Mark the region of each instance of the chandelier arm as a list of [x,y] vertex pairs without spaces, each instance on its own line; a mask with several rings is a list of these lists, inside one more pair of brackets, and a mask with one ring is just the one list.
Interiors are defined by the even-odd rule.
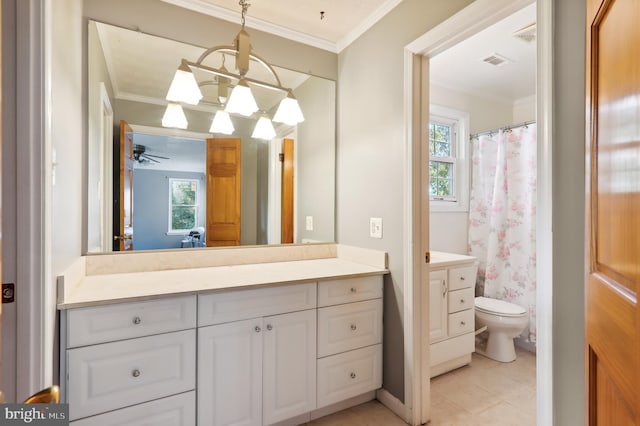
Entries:
[[238,74],[207,66],[200,63],[196,63],[183,59],[183,63],[191,67],[198,68],[216,75],[231,78],[235,80],[239,80],[242,78],[249,83],[251,83],[268,89],[286,92],[287,94],[292,89],[284,87],[280,84],[280,80],[278,78],[278,85],[274,84],[250,78],[251,77],[243,77]]
[[[232,54],[237,55],[238,51],[236,50],[235,46],[229,45],[221,45],[219,46],[212,47],[203,52],[196,62],[195,61],[195,66],[203,66],[202,63],[206,57],[213,53],[218,52]],[[250,53],[249,57],[260,64],[267,69],[277,82],[277,86],[282,88],[282,84],[277,74],[271,65],[270,65],[262,58],[254,53]],[[183,63],[188,62],[183,58]],[[194,63],[188,63],[194,66]]]

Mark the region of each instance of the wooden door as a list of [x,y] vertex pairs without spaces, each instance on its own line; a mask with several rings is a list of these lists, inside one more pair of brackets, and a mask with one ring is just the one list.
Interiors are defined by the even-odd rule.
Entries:
[[269,425],[312,411],[316,408],[316,310],[307,310],[264,318],[263,377],[263,424]]
[[281,199],[282,203],[281,210],[281,243],[293,243],[294,237],[294,174],[294,140],[285,138],[282,147],[283,152],[282,171],[282,195]]
[[114,172],[114,236],[113,251],[126,251],[133,250],[133,142],[133,130],[126,121],[120,120],[120,133],[119,140],[116,144],[116,151],[114,157],[119,159],[117,168]]
[[235,246],[240,245],[241,227],[241,140],[237,138],[227,139],[208,139],[207,143],[206,224],[206,243],[207,247],[218,246]]
[[[0,83],[0,184],[2,181],[2,129],[2,99],[2,86]],[[4,342],[2,339],[2,303],[0,303],[0,384],[3,384],[2,377],[2,349]],[[0,2],[0,81],[2,81],[2,36],[2,7]],[[2,275],[2,232],[0,232],[0,282]],[[2,228],[2,206],[0,202],[0,231]],[[0,389],[0,404],[4,402],[4,395],[2,389]],[[1,184],[0,187],[0,201],[2,198]]]
[[262,422],[262,370],[263,327],[262,318],[253,319],[199,328],[198,332],[197,381],[198,385],[197,400],[197,424],[204,426],[260,426]]
[[587,139],[586,162],[587,179],[586,280],[586,342],[587,424],[592,425],[640,425],[640,310],[637,299],[640,279],[640,2],[636,0],[589,0],[587,16],[587,82],[586,93],[589,130]]

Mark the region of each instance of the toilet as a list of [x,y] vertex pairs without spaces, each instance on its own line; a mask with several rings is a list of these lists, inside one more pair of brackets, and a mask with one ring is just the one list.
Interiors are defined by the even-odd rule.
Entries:
[[476,330],[486,326],[489,334],[485,351],[478,350],[477,352],[497,361],[504,362],[510,362],[516,359],[513,339],[519,336],[528,324],[528,315],[525,309],[513,303],[486,297],[475,297],[475,316]]

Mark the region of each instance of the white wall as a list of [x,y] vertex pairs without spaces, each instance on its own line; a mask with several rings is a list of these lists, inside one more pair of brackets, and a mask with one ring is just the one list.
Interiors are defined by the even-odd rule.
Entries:
[[[416,0],[405,0],[368,31],[339,54],[338,69],[338,115],[337,174],[337,239],[340,243],[387,251],[391,275],[385,278],[384,299],[384,355],[383,386],[399,399],[404,402],[403,281],[405,257],[412,254],[404,252],[403,239],[406,213],[403,209],[405,139],[404,134],[404,59],[404,46],[412,41],[468,4],[469,0],[432,1]],[[369,217],[381,217],[383,221],[383,239],[369,238]]]
[[516,124],[536,120],[536,94],[530,96],[524,97],[516,100],[513,105],[513,123]]
[[[440,86],[431,83],[430,88],[430,100],[431,104],[455,109],[469,114],[469,126],[471,134],[493,129],[512,124],[513,120],[512,112],[513,104],[505,100],[487,98]],[[431,211],[429,227],[430,250],[441,251],[463,254],[467,254],[468,232],[468,205],[465,212],[447,212]]]

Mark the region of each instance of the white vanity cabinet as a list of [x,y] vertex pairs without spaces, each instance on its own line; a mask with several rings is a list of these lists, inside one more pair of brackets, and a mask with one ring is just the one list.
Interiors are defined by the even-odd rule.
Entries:
[[382,384],[382,336],[383,314],[382,293],[382,276],[371,276],[358,278],[324,281],[318,282],[318,359],[317,364],[318,380],[317,407],[321,408],[367,392],[380,388]]
[[[450,255],[445,262],[431,261],[429,273],[429,304],[431,377],[441,374],[467,364],[471,362],[471,353],[475,351],[475,317],[474,308],[475,282],[477,270],[477,265],[473,257],[457,255]],[[440,257],[432,253],[432,259]]]
[[[204,426],[257,425],[269,425],[313,411],[316,406],[316,283],[309,283],[199,296],[198,363],[198,425]],[[244,319],[247,315],[255,318]],[[212,325],[207,324],[228,321]]]
[[[195,408],[196,318],[196,296],[186,296],[140,302],[109,305],[67,310],[63,316],[63,348],[62,380],[69,405],[69,416],[73,425],[130,425],[137,424],[152,412],[155,417],[154,424],[179,425],[194,425],[195,416],[191,415]],[[158,405],[164,409],[154,410],[152,406]]]

